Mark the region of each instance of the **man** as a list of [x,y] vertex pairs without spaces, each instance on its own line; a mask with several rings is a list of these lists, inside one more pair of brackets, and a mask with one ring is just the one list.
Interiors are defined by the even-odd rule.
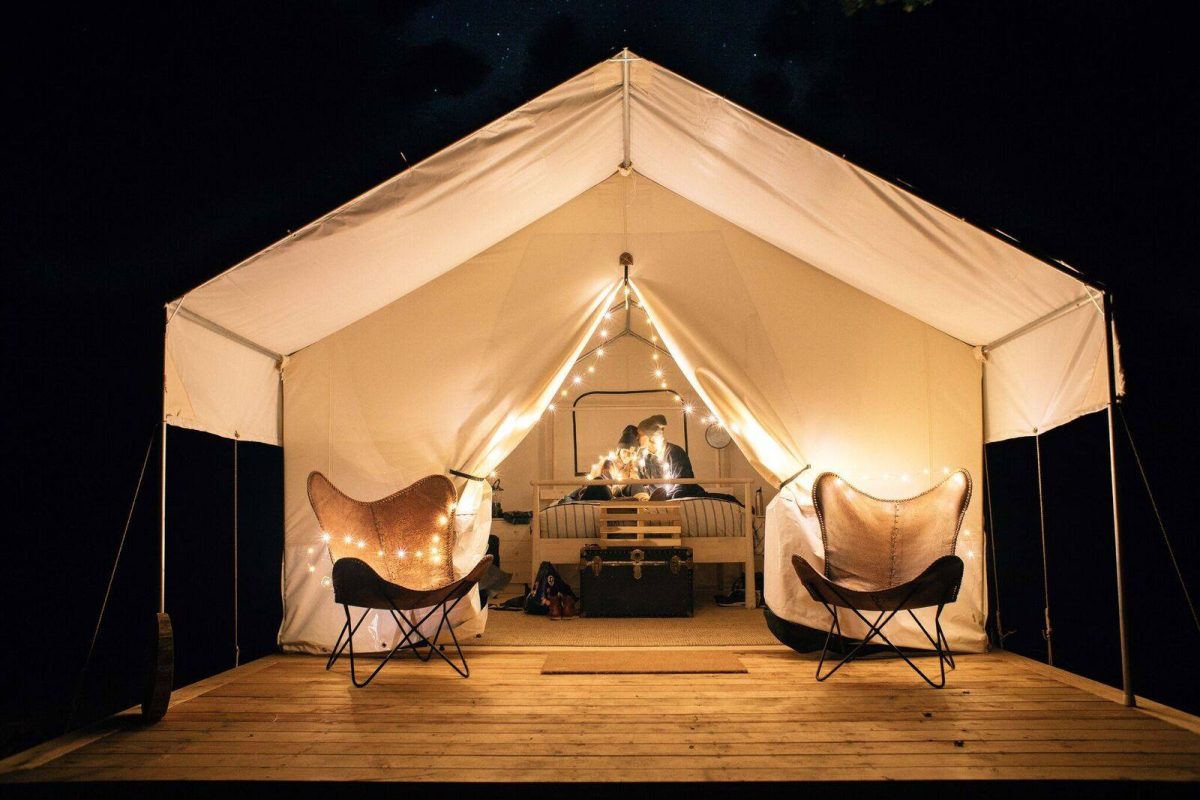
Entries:
[[[666,441],[665,432],[667,421],[664,415],[656,414],[642,421],[638,426],[639,444],[646,458],[641,474],[652,479],[694,479],[694,472],[687,452],[677,445]],[[656,482],[656,489],[655,496],[665,493],[666,499],[679,499],[689,497],[701,497],[706,494],[699,485],[660,483]]]

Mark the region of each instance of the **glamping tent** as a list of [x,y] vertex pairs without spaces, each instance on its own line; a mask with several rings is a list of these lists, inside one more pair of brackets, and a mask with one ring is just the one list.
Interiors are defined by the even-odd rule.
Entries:
[[[488,474],[508,456],[570,385],[575,362],[595,341],[604,313],[628,291],[635,293],[694,396],[724,425],[756,474],[777,492],[766,513],[765,601],[783,619],[823,628],[826,613],[806,597],[787,559],[796,551],[820,558],[820,539],[808,494],[815,475],[833,470],[876,497],[911,497],[959,466],[981,479],[983,444],[1038,433],[1109,405],[1119,388],[1107,294],[1065,265],[1042,261],[665,69],[627,51],[584,72],[167,304],[164,423],[285,448],[284,620],[278,638],[285,650],[328,651],[341,621],[328,588],[329,561],[304,488],[308,473],[319,469],[353,497],[378,498],[428,473],[461,473],[456,566],[467,567],[484,549],[490,522]],[[977,492],[968,509],[959,550],[967,564],[962,593],[943,618],[952,647],[982,650],[986,607],[982,504]],[[476,605],[455,622],[480,631],[487,621]],[[619,262],[622,253],[633,254],[627,273]]]

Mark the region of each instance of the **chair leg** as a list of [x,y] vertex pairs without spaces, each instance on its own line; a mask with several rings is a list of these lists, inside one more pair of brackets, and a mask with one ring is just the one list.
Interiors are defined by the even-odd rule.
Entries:
[[370,609],[365,610],[357,623],[352,628],[350,624],[349,606],[344,606],[346,613],[347,619],[339,634],[325,668],[328,672],[340,657],[346,648],[348,641],[344,642],[343,638],[348,632],[352,636],[365,619]]
[[[828,650],[829,640],[836,630],[840,639],[841,631],[835,610],[830,604],[824,604],[833,619],[817,669],[817,681],[824,681],[846,663],[853,659],[863,647],[876,637],[883,641],[898,655],[932,688],[943,688],[945,684],[945,666],[948,662],[954,670],[954,661],[940,624],[940,616],[944,606],[939,604],[935,617],[936,639],[930,635],[911,609],[905,607],[911,595],[905,597],[890,613],[882,610],[873,623],[857,610],[839,593],[833,589],[845,606],[867,626],[868,630],[863,639],[831,669],[822,677],[820,673]],[[883,633],[883,628],[902,610],[907,611],[914,620],[934,649],[938,657],[940,679],[936,683],[930,678],[898,647]]]
[[[409,634],[405,636],[406,642],[411,635],[421,636],[418,632],[419,627],[434,614],[440,611],[442,616],[433,636],[425,639],[430,644],[428,649],[423,655],[419,649],[419,645],[415,642],[409,646],[421,661],[428,661],[435,654],[445,661],[462,677],[469,677],[469,667],[453,627],[449,622],[449,616],[466,595],[462,595],[453,602],[448,605],[446,601],[434,606],[418,621],[410,627]],[[459,664],[455,663],[438,648],[436,642],[444,626],[449,631],[456,651]],[[394,610],[403,618],[403,614],[398,609]]]

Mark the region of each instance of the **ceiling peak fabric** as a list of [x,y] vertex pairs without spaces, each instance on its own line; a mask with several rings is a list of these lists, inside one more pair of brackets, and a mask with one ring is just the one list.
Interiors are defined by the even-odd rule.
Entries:
[[[228,436],[280,443],[278,367],[265,352],[290,356],[404,297],[547,215],[614,174],[628,152],[634,171],[788,254],[964,343],[979,347],[1004,338],[1086,295],[1085,283],[650,61],[626,53],[583,72],[175,300],[190,314],[174,314],[169,324],[165,414],[170,422]],[[1106,403],[1104,354],[1103,326],[1088,317],[1100,312],[1089,303],[998,348],[989,362],[987,439],[994,440],[1060,424]]]

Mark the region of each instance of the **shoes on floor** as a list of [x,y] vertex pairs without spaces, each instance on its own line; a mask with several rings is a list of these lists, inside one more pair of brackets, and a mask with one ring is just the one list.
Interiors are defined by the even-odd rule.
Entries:
[[560,619],[575,619],[579,617],[580,613],[576,598],[567,595],[562,597],[562,613]]
[[549,608],[548,616],[550,620],[556,621],[562,619],[562,595],[553,595],[547,597]]

